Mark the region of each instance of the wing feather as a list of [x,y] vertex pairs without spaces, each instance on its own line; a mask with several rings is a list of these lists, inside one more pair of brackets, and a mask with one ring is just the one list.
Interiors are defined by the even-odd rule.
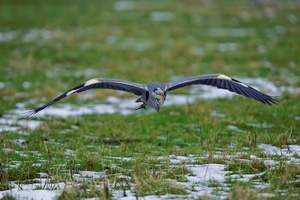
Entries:
[[248,85],[247,85],[236,79],[231,78],[222,74],[206,74],[204,75],[189,77],[173,81],[169,83],[167,83],[167,91],[171,91],[182,87],[193,85],[199,85],[197,84],[208,85],[213,86],[221,89],[225,89],[236,93],[244,96],[250,98],[254,99],[264,104],[268,104],[270,105],[275,104],[279,101],[274,98],[268,95],[262,93]]
[[211,85],[215,87],[217,86],[217,84],[218,80],[214,79],[212,79]]
[[225,83],[225,81],[223,80],[221,80],[217,82],[217,87],[220,88],[224,87]]
[[108,89],[119,90],[132,93],[136,95],[142,95],[142,92],[146,90],[144,84],[141,84],[127,81],[123,80],[115,79],[96,78],[88,81],[75,87],[60,95],[51,101],[39,107],[29,110],[23,114],[27,116],[33,115],[49,106],[66,97],[72,94],[81,92],[92,89]]

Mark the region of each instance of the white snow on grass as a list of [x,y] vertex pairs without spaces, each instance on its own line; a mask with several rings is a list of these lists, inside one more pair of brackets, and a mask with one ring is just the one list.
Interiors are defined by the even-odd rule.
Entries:
[[247,37],[247,36],[255,34],[255,30],[251,28],[217,28],[208,28],[205,30],[208,35],[215,37]]
[[116,1],[113,6],[114,10],[119,11],[130,11],[136,9],[137,5],[135,1],[127,0],[119,0],[121,1]]
[[[60,192],[59,193],[55,191],[51,190],[28,190],[25,189],[21,190],[16,190],[12,196],[16,199],[21,199],[44,200],[53,200]],[[8,194],[10,194],[9,192]]]
[[[177,186],[185,189],[187,193],[186,195],[180,195],[166,194],[158,196],[156,195],[149,195],[141,198],[148,200],[157,199],[174,199],[178,198],[195,199],[203,197],[207,197],[215,199],[226,199],[230,194],[230,186],[226,181],[228,178],[240,181],[248,182],[252,179],[255,188],[260,189],[269,187],[268,183],[261,182],[257,179],[253,180],[253,178],[261,176],[269,170],[277,166],[276,162],[269,157],[260,158],[252,154],[249,161],[254,159],[269,160],[271,167],[265,171],[254,174],[232,174],[232,172],[226,170],[226,164],[217,164],[213,163],[199,164],[199,160],[204,159],[212,155],[206,155],[200,156],[191,154],[186,156],[180,156],[170,155],[157,157],[158,160],[170,162],[171,167],[184,166],[189,172],[185,175],[187,182],[179,182],[175,180],[170,180]],[[53,183],[46,173],[40,173],[41,178],[33,179],[39,183],[27,184],[16,184],[14,181],[10,182],[11,190],[0,191],[0,198],[9,195],[18,199],[31,199],[36,200],[40,199],[49,200],[55,198],[61,194],[64,189],[70,188],[76,184],[80,184],[81,181],[85,182],[94,180],[105,177],[106,173],[102,171],[79,171],[78,175],[73,173],[73,177],[77,182]],[[281,157],[300,163],[299,155],[300,155],[300,145],[290,145],[287,147],[281,148],[266,144],[259,144],[258,147],[268,156],[280,155]],[[121,190],[114,189],[113,183],[108,183],[113,199],[121,199],[126,200],[137,199],[134,190],[135,184],[130,181],[130,177],[120,174],[116,174],[116,178],[119,180],[124,180],[124,184],[129,184],[131,189]],[[231,159],[238,159],[238,157],[242,152],[237,152],[233,155],[222,155],[229,164]],[[112,160],[115,159],[129,162],[134,158],[126,157],[117,157],[109,156],[105,158]],[[258,193],[258,197],[267,196],[273,196],[276,194],[268,193],[264,193],[261,189],[262,193]],[[217,157],[222,156],[217,153],[213,157]],[[100,189],[102,186],[98,185]],[[125,191],[126,196],[123,195]]]
[[[33,130],[40,126],[41,122],[40,121],[27,119],[21,120],[19,119],[19,115],[11,114],[4,114],[0,119],[0,133],[4,131],[8,131],[17,132],[22,127],[28,128]],[[21,134],[26,134],[26,132],[18,132]]]
[[0,82],[0,89],[4,88],[6,84],[4,82]]
[[208,181],[213,180],[220,182],[224,182],[226,177],[225,177],[227,173],[228,172],[224,171],[225,165],[221,164],[206,164],[204,165],[187,165],[186,167],[192,171],[193,176],[187,176],[188,181],[191,182],[199,182],[199,183]]
[[51,200],[55,198],[57,196],[61,194],[62,190],[65,186],[65,184],[64,183],[60,183],[56,184],[50,183],[50,179],[46,178],[41,178],[39,179],[35,179],[35,181],[39,181],[39,183],[29,184],[17,184],[13,182],[10,182],[11,189],[6,191],[0,191],[0,198],[2,198],[6,196],[11,196],[15,198],[16,199],[22,199],[43,200]]
[[[274,155],[283,156],[288,158],[292,158],[292,157],[296,156],[300,157],[300,146],[298,145],[289,145],[282,148],[277,147],[269,144],[261,144],[257,146],[259,147],[257,148],[263,149],[263,152],[268,155]],[[300,159],[295,159],[298,160]]]
[[27,42],[40,41],[47,41],[56,37],[60,36],[62,33],[62,31],[60,30],[54,30],[38,29],[27,29],[29,30],[21,31],[12,31],[0,32],[0,42],[8,42],[15,39],[19,39],[20,38],[22,42],[27,43]]
[[154,22],[159,22],[172,21],[175,17],[175,16],[172,12],[160,11],[154,11],[150,13],[150,19]]

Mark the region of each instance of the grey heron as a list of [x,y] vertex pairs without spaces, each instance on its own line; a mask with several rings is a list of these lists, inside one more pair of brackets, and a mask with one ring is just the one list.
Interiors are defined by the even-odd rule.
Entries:
[[60,95],[51,101],[41,106],[28,111],[24,115],[31,115],[35,114],[62,99],[75,93],[79,93],[87,90],[94,89],[108,89],[119,90],[132,93],[141,97],[135,101],[142,103],[136,110],[147,107],[148,106],[153,108],[157,111],[159,111],[164,103],[168,92],[172,91],[179,88],[192,85],[200,85],[198,84],[214,86],[221,89],[225,89],[255,100],[260,102],[264,104],[268,104],[270,105],[275,104],[279,101],[268,95],[262,93],[250,86],[236,79],[227,76],[222,74],[203,74],[205,75],[194,76],[180,79],[176,80],[166,83],[159,82],[155,82],[147,84],[142,84],[119,79],[99,78],[95,78],[88,80],[88,81],[77,86]]

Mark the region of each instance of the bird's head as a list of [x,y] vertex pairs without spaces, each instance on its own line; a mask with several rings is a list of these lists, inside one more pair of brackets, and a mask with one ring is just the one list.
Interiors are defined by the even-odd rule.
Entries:
[[152,107],[157,111],[159,111],[161,107],[164,103],[166,98],[166,92],[162,90],[162,89],[158,87],[159,88],[155,88],[151,93],[151,98],[148,100],[150,100],[149,105]]

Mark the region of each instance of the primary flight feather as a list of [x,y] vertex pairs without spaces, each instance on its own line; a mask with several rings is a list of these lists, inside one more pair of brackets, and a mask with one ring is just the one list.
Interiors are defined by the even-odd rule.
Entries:
[[62,99],[75,93],[79,93],[87,90],[94,89],[108,89],[119,90],[132,93],[139,96],[141,97],[135,101],[143,103],[137,109],[145,108],[148,106],[153,108],[158,112],[166,100],[167,92],[183,87],[193,85],[200,85],[198,84],[214,86],[221,89],[225,89],[236,93],[256,100],[264,104],[268,104],[270,105],[275,104],[279,101],[268,95],[262,93],[248,85],[236,79],[227,76],[222,74],[206,74],[204,75],[196,76],[179,79],[168,83],[155,82],[147,84],[143,84],[116,79],[102,78],[95,78],[88,81],[75,87],[64,93],[60,95],[51,101],[39,107],[33,109],[26,112],[25,115],[31,115],[35,114],[58,101]]

